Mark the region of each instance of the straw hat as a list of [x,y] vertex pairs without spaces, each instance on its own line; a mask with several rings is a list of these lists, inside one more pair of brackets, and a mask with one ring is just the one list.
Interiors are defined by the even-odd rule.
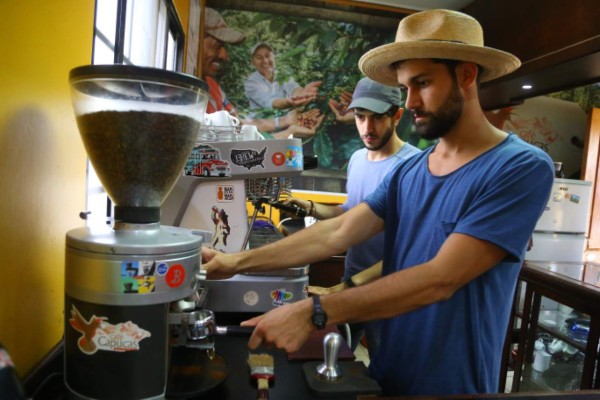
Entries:
[[394,43],[383,45],[373,49],[363,55],[359,61],[359,67],[364,74],[373,79],[382,83],[394,86],[398,85],[396,72],[391,64],[397,61],[412,59],[429,58],[449,59],[476,63],[482,67],[481,82],[488,81],[507,74],[517,69],[521,64],[519,59],[510,53],[484,46],[482,29],[479,23],[469,15],[454,11],[437,9],[419,12],[406,17],[400,21]]

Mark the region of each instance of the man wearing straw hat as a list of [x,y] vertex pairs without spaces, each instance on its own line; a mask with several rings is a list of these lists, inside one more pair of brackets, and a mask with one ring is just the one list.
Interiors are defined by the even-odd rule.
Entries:
[[371,50],[360,59],[359,67],[371,79],[390,85],[398,85],[406,94],[405,112],[411,112],[417,132],[424,138],[439,139],[436,145],[400,163],[365,201],[336,218],[318,222],[309,228],[267,246],[237,254],[219,254],[205,249],[203,259],[209,278],[222,278],[250,270],[270,270],[314,262],[339,253],[384,229],[385,240],[382,277],[367,284],[329,295],[302,300],[273,310],[242,324],[256,326],[248,347],[255,348],[264,343],[291,351],[297,350],[313,331],[327,324],[385,319],[379,350],[372,358],[369,371],[381,386],[385,395],[429,395],[497,392],[503,346],[515,287],[529,237],[548,200],[554,174],[552,160],[541,150],[492,126],[485,118],[478,99],[478,84],[510,73],[520,65],[519,59],[510,54],[484,46],[482,29],[476,20],[462,13],[444,10],[427,10],[404,18],[399,25],[395,42]]

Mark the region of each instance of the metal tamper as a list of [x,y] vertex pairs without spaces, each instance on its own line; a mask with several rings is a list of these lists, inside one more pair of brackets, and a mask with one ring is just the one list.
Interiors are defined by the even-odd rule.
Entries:
[[342,342],[342,338],[340,334],[334,332],[330,332],[323,338],[324,354],[324,362],[316,367],[318,377],[326,381],[331,382],[341,379],[342,375],[342,371],[337,362],[340,346]]

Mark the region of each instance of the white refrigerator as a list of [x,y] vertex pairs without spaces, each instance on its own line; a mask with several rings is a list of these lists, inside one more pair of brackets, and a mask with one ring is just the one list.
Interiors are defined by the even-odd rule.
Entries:
[[[533,248],[525,254],[525,260],[550,271],[564,275],[576,280],[582,280],[584,269],[584,252],[587,245],[589,220],[591,211],[591,196],[592,186],[591,182],[586,181],[555,178],[551,193],[546,207],[536,225],[532,236]],[[547,325],[563,329],[565,320],[571,317],[572,309],[546,297],[542,297],[540,307],[540,321]]]
[[587,243],[588,227],[591,203],[591,182],[586,181],[555,178],[549,200],[545,209],[537,223],[532,237],[533,247],[525,254],[525,260],[534,262],[583,263],[583,254]]

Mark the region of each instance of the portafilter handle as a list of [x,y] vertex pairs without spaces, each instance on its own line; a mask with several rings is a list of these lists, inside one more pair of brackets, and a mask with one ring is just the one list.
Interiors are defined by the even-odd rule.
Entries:
[[324,349],[324,362],[317,367],[317,375],[324,380],[330,382],[339,380],[342,376],[342,371],[337,363],[340,346],[342,342],[342,338],[340,334],[334,332],[330,332],[325,336],[323,341]]

